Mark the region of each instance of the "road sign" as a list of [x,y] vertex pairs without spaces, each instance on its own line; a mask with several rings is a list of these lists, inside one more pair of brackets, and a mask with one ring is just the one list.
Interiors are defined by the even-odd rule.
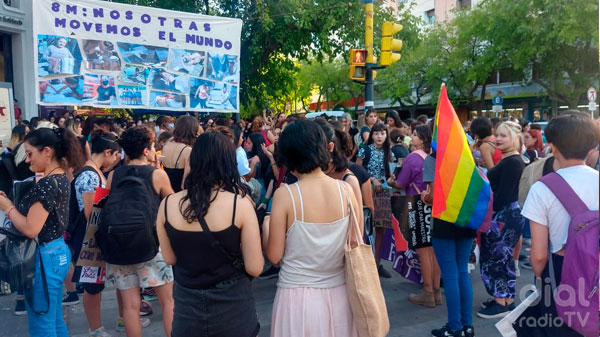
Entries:
[[596,110],[597,106],[596,102],[592,102],[594,101],[590,102],[589,103],[589,107],[588,105],[589,111],[594,112]]
[[597,92],[595,88],[594,87],[590,87],[587,91],[587,97],[589,102],[595,102],[597,99]]
[[[498,116],[498,112],[499,113],[503,111],[502,105],[493,105],[492,107],[492,111],[497,114],[495,115]],[[499,97],[498,95],[497,97]]]
[[492,101],[493,105],[502,105],[503,103],[503,97],[498,95],[494,97]]

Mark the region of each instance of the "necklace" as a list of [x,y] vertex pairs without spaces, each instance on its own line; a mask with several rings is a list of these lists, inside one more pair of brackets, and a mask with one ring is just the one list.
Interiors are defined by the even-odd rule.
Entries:
[[50,176],[52,173],[53,172],[61,167],[59,166],[58,166],[53,169],[47,174],[44,176]]

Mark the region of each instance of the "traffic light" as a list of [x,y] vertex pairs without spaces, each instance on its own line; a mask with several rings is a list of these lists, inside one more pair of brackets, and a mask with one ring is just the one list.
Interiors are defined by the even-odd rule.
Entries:
[[365,65],[365,63],[367,56],[367,50],[365,49],[351,49],[350,52],[350,65]]
[[385,22],[384,21],[382,31],[381,55],[380,64],[382,66],[388,66],[399,60],[402,55],[393,52],[402,50],[402,40],[394,39],[393,35],[399,32],[403,29],[402,25],[391,22]]
[[366,70],[365,63],[367,56],[367,49],[350,49],[350,67],[349,78],[353,80],[361,81],[365,81],[366,75]]

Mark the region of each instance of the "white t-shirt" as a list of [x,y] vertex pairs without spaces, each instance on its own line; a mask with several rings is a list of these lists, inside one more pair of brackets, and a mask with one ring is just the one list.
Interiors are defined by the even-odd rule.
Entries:
[[251,170],[249,166],[249,162],[246,153],[242,147],[237,147],[236,152],[237,165],[240,176],[244,176],[251,172]]
[[[531,188],[523,207],[522,215],[530,220],[545,226],[548,226],[552,252],[555,253],[561,250],[566,243],[568,234],[568,228],[571,218],[566,210],[556,197],[544,183],[538,181]],[[585,165],[579,165],[557,170],[557,173],[562,176],[590,210],[598,210],[599,206],[599,172]]]

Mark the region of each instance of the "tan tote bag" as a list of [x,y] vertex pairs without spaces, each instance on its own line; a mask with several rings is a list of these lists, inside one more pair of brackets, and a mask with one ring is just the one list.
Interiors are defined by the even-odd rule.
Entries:
[[385,301],[381,286],[377,269],[371,246],[363,242],[355,211],[352,206],[347,189],[346,190],[350,217],[348,233],[345,250],[345,273],[348,298],[359,337],[383,337],[388,334],[390,325]]

